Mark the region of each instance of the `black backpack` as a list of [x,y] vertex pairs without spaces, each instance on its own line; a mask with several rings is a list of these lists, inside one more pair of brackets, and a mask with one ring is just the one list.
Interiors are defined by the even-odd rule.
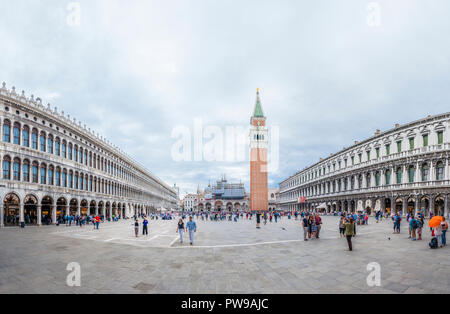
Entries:
[[431,249],[434,249],[438,248],[438,242],[437,238],[433,237],[435,238],[432,238],[430,243],[429,244],[429,245]]

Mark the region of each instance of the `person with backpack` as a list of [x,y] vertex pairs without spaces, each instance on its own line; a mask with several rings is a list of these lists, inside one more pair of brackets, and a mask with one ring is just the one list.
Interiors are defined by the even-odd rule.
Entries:
[[148,235],[148,221],[146,217],[144,217],[143,224],[143,235]]
[[349,249],[349,251],[352,251],[353,247],[352,246],[352,238],[354,235],[354,226],[353,217],[349,217],[351,218],[345,223],[345,234],[347,241]]
[[410,233],[410,237],[412,241],[416,241],[416,230],[418,226],[417,223],[417,221],[414,216],[411,216],[411,218],[409,222]]
[[308,241],[307,236],[308,238],[309,224],[308,220],[305,216],[302,220],[302,224],[304,236],[304,241]]
[[317,229],[316,238],[319,238],[319,236],[321,228],[322,221],[320,216],[317,214],[315,217],[315,224]]

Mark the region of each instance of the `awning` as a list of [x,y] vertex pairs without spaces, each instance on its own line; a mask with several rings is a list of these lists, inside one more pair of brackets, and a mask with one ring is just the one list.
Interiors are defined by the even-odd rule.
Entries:
[[327,209],[327,207],[326,203],[321,203],[320,205],[315,208],[317,209]]

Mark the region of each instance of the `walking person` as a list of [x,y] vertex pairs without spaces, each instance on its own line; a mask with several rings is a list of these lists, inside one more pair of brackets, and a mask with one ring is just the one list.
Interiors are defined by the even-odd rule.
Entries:
[[180,236],[180,243],[183,243],[183,234],[185,230],[184,223],[182,219],[179,219],[179,221],[177,225],[177,231],[175,232],[178,232]]
[[192,215],[191,217],[190,215],[189,220],[186,225],[186,229],[188,230],[190,239],[190,245],[193,245],[194,241],[194,234],[196,231],[197,227],[195,222],[193,221],[192,220]]
[[146,217],[144,217],[143,224],[143,235],[148,235],[148,221]]
[[139,222],[137,218],[136,219],[134,225],[135,232],[135,236],[136,238],[138,237],[139,229]]
[[259,229],[260,229],[260,221],[261,217],[260,213],[257,213],[256,216],[256,228]]
[[443,246],[446,246],[446,233],[448,229],[448,224],[444,216],[443,219],[441,223],[442,234],[442,238],[441,242]]
[[307,218],[306,217],[302,219],[302,224],[304,236],[304,241],[308,241],[307,236],[308,238],[309,223]]
[[352,246],[352,238],[354,235],[354,224],[352,216],[345,224],[345,234],[347,241],[349,249],[349,251],[352,251],[353,247]]
[[345,237],[345,217],[343,216],[341,216],[339,223],[340,237]]
[[98,215],[93,219],[95,219],[94,221],[95,227],[98,231],[99,228],[100,218]]

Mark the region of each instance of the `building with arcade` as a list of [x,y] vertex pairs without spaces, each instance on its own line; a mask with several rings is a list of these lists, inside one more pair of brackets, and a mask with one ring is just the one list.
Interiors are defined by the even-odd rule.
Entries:
[[0,91],[0,157],[2,161],[2,172],[0,182],[0,196],[2,200],[0,212],[0,226],[9,226],[21,223],[37,225],[55,223],[58,218],[64,215],[98,214],[108,218],[114,216],[123,218],[155,211],[161,208],[178,208],[178,200],[176,191],[97,133],[69,116],[48,105],[44,107],[40,98],[26,97],[24,92],[17,94],[14,87],[10,91],[4,82]]

